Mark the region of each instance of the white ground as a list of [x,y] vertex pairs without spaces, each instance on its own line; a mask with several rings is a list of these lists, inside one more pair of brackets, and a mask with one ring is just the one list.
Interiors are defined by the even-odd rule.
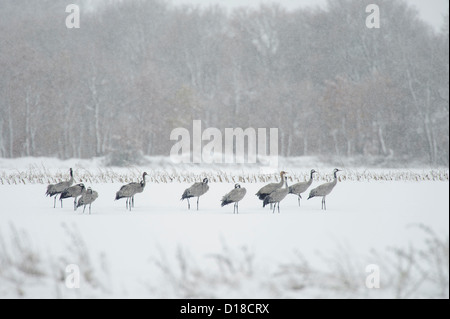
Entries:
[[[187,203],[180,201],[181,194],[191,183],[149,183],[143,193],[136,196],[136,206],[132,212],[125,211],[125,200],[114,201],[115,193],[122,183],[86,184],[101,194],[93,206],[93,215],[73,211],[73,200],[64,200],[64,208],[53,208],[53,199],[45,197],[46,184],[26,182],[22,185],[0,185],[0,298],[32,297],[39,298],[141,297],[146,298],[312,298],[321,297],[366,298],[408,298],[423,297],[448,298],[448,265],[449,197],[448,170],[443,170],[442,176],[447,176],[447,181],[396,182],[376,181],[342,181],[327,199],[327,212],[321,211],[321,198],[306,200],[307,194],[303,195],[302,206],[298,208],[297,197],[290,195],[281,203],[281,214],[272,214],[254,195],[265,183],[242,183],[248,192],[240,205],[240,215],[233,215],[233,206],[220,207],[220,198],[234,187],[234,183],[210,183],[210,191],[200,198],[200,211],[195,210],[195,200],[191,200],[191,211],[187,211]],[[36,170],[38,165],[55,168],[64,175],[66,167],[83,167],[93,172],[102,165],[99,160],[87,163],[75,161],[65,162],[23,158],[15,163],[7,160],[0,161],[0,175],[4,181],[21,179],[7,177],[21,170]],[[80,289],[67,289],[65,267],[70,264],[77,264],[81,270]],[[366,267],[369,263],[380,266],[380,289],[366,289]],[[291,173],[301,176],[309,169],[290,169]],[[115,169],[125,174],[131,170]],[[405,177],[409,174],[391,172]],[[312,187],[324,182],[318,180]]]
[[[200,199],[200,211],[195,211],[195,200],[190,201],[193,210],[187,211],[187,202],[180,202],[181,193],[190,184],[174,183],[149,184],[143,193],[136,196],[136,208],[130,213],[125,210],[125,200],[113,201],[120,184],[90,185],[101,194],[93,206],[93,215],[72,211],[72,200],[65,200],[63,209],[53,207],[53,200],[45,197],[46,185],[0,185],[0,297],[158,297],[282,298],[341,297],[441,297],[436,287],[422,287],[410,295],[395,292],[392,274],[382,273],[390,247],[424,247],[427,234],[416,226],[422,224],[432,229],[439,238],[449,238],[449,182],[341,182],[327,199],[328,211],[320,211],[321,199],[303,200],[299,209],[296,196],[290,195],[281,203],[281,214],[274,214],[267,208],[263,209],[261,203],[254,195],[263,184],[242,184],[247,190],[247,195],[241,203],[239,215],[232,215],[232,205],[221,208],[219,204],[222,196],[234,187],[231,183],[211,183],[209,192]],[[37,255],[39,260],[29,263],[42,270],[40,276],[14,270],[1,256],[2,248],[21,263],[33,258],[21,255]],[[79,290],[68,290],[64,284],[64,266],[71,263],[78,264],[82,272],[92,272],[81,278]],[[380,264],[381,288],[376,291],[365,288],[365,266],[369,264]],[[291,274],[286,267],[300,260],[296,254],[300,252],[314,271],[307,279],[303,273]],[[14,229],[21,232],[23,254],[14,252],[20,244],[14,244]],[[70,234],[82,239],[81,243],[71,240]],[[327,278],[335,283],[328,286]],[[448,284],[448,268],[445,276]],[[333,278],[333,272],[339,279]]]

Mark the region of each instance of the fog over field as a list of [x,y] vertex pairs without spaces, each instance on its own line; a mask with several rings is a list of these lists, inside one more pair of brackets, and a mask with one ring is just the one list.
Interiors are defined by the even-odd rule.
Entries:
[[449,18],[447,1],[355,0],[289,1],[105,0],[101,1],[1,0],[0,13],[0,298],[137,298],[218,299],[387,298],[449,298]]
[[227,128],[279,128],[279,153],[283,156],[319,156],[327,158],[371,158],[386,165],[417,163],[448,166],[449,151],[448,108],[448,14],[439,18],[442,27],[437,30],[422,19],[416,7],[400,0],[378,1],[380,28],[365,25],[372,11],[365,12],[371,1],[340,0],[328,2],[325,8],[304,7],[287,10],[282,3],[229,9],[219,6],[176,5],[162,1],[106,1],[93,8],[79,0],[80,28],[70,28],[72,11],[65,12],[67,4],[50,0],[37,2],[36,1],[3,1],[0,40],[0,156],[9,158],[36,156],[67,158],[87,158],[128,151],[144,155],[168,156],[173,143],[169,138],[173,129],[180,127],[192,132],[193,120],[201,120],[203,129],[214,127],[222,132]]

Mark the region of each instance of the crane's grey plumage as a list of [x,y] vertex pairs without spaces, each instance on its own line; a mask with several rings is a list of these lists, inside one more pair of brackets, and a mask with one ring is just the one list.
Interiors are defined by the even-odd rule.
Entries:
[[256,194],[256,197],[257,195],[259,199],[264,201],[265,198],[274,191],[282,187],[285,182],[284,175],[285,177],[286,172],[282,171],[281,170],[280,175],[281,178],[279,183],[271,183],[261,188]]
[[204,178],[202,182],[198,182],[193,184],[190,188],[186,189],[182,195],[181,201],[182,200],[187,199],[188,203],[188,209],[190,209],[190,205],[189,198],[196,197],[197,197],[197,211],[199,208],[199,197],[206,193],[209,189],[208,183],[208,179]]
[[337,183],[337,172],[342,171],[336,168],[333,172],[334,178],[335,179],[331,182],[323,184],[311,190],[308,199],[315,197],[322,197],[322,209],[326,211],[326,204],[325,199],[326,201],[326,196],[329,195],[336,185]]
[[264,208],[267,204],[271,204],[275,203],[274,207],[273,208],[273,213],[275,212],[275,208],[278,207],[278,213],[280,213],[280,209],[279,204],[288,194],[289,192],[289,188],[287,182],[287,177],[283,176],[284,178],[285,187],[277,189],[267,196],[265,198],[263,204]]
[[89,214],[91,214],[91,206],[94,201],[98,198],[98,193],[90,188],[89,187],[83,195],[82,195],[78,201],[77,208],[83,206],[84,206],[83,211],[83,215],[85,211],[87,205],[89,205]]
[[234,203],[234,208],[233,213],[239,213],[238,210],[238,203],[243,199],[246,194],[246,189],[241,187],[239,184],[235,184],[235,188],[224,196],[223,196],[221,205],[222,207],[231,203]]
[[134,196],[139,193],[142,193],[146,185],[145,177],[148,175],[145,171],[142,177],[142,181],[139,183],[130,183],[121,187],[121,189],[116,193],[116,197],[115,200],[118,200],[122,198],[127,198],[126,203],[126,208],[130,210],[131,212],[131,208],[134,207]]
[[316,172],[313,168],[310,173],[310,179],[307,181],[294,184],[289,187],[289,193],[292,194],[298,195],[298,203],[300,207],[300,200],[302,199],[301,194],[305,192],[311,185],[313,181],[313,176]]
[[[62,182],[55,184],[48,185],[46,193],[46,196],[54,197],[54,208],[56,208],[56,201],[57,195],[62,193],[62,192],[68,188],[73,185],[74,181],[72,168],[70,168],[70,179],[67,181]],[[61,201],[61,208],[62,206],[62,199]]]
[[68,188],[61,193],[60,198],[61,202],[63,199],[70,198],[74,198],[74,210],[76,210],[76,208],[77,198],[83,194],[86,190],[84,184],[80,183],[80,184],[75,185]]

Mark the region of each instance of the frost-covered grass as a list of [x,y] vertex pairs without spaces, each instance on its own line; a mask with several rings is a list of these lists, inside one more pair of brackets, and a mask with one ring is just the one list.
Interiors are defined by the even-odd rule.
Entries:
[[[65,230],[65,237],[60,239],[66,242],[64,254],[56,256],[35,244],[27,231],[23,229],[19,229],[11,222],[5,234],[0,233],[0,298],[60,298],[99,297],[108,293],[107,286],[102,281],[107,273],[107,267],[102,255],[98,256],[99,262],[94,266],[92,262],[88,247],[75,228],[62,225]],[[83,291],[67,289],[65,283],[67,274],[66,267],[71,264],[83,265],[80,277],[84,284]]]
[[[37,184],[52,184],[68,178],[68,168],[74,168],[76,182],[82,182],[94,184],[107,183],[128,183],[139,179],[145,170],[149,175],[147,180],[151,183],[190,183],[201,180],[205,177],[209,178],[211,182],[236,183],[265,183],[278,181],[278,170],[284,170],[289,172],[289,183],[295,183],[309,178],[309,171],[313,168],[319,172],[315,176],[316,181],[326,181],[330,180],[333,167],[314,157],[288,158],[279,157],[279,169],[273,169],[255,164],[230,164],[226,165],[214,164],[175,164],[167,157],[146,157],[145,165],[129,167],[108,167],[104,165],[105,158],[96,158],[89,160],[74,159],[62,160],[51,158],[34,158],[0,159],[0,185]],[[449,167],[433,168],[402,168],[390,169],[371,167],[346,166],[344,162],[337,166],[344,171],[338,175],[341,181],[449,181]]]
[[[449,298],[449,239],[438,235],[429,228],[422,225],[417,225],[425,234],[423,246],[397,246],[381,251],[374,249],[370,253],[379,259],[382,277],[380,289],[368,289],[364,284],[368,273],[364,272],[368,257],[355,255],[349,248],[342,247],[321,258],[328,266],[323,269],[312,263],[299,251],[293,251],[287,262],[275,264],[271,270],[258,263],[255,255],[249,247],[230,248],[224,240],[219,251],[198,258],[187,248],[180,245],[170,255],[162,249],[155,255],[149,257],[145,266],[147,271],[157,275],[157,281],[143,281],[140,288],[145,291],[141,297],[158,298],[331,298]],[[7,241],[0,235],[0,298],[90,298],[113,297],[134,297],[134,291],[122,291],[112,284],[105,255],[96,256],[96,264],[92,262],[87,244],[76,230],[66,227],[67,249],[65,254],[56,258],[43,253],[33,246],[27,233],[10,225],[10,237]],[[83,265],[81,275],[82,289],[70,290],[65,285],[65,266],[71,263]]]
[[[94,168],[75,168],[75,181],[94,184],[105,183],[127,183],[139,180],[145,170],[148,174],[147,181],[151,183],[192,183],[201,180],[206,177],[212,182],[219,183],[266,183],[278,181],[279,173],[274,171],[270,172],[261,172],[255,168],[242,170],[233,169],[201,170],[197,169],[189,170],[184,167],[167,169],[146,167],[119,168],[106,168],[102,167]],[[426,181],[449,181],[449,169],[395,170],[343,168],[343,172],[339,174],[339,181],[411,181],[415,182]],[[68,179],[68,170],[56,170],[40,165],[32,165],[25,169],[0,169],[0,185],[35,184],[52,184]],[[292,167],[282,169],[289,171],[288,182],[295,183],[309,179],[309,169]],[[315,176],[316,181],[330,181],[332,168],[321,168]]]
[[299,251],[294,251],[289,261],[277,264],[275,270],[267,272],[261,265],[256,264],[254,253],[246,246],[232,250],[224,242],[222,249],[217,253],[205,255],[201,260],[197,260],[190,255],[188,251],[178,248],[175,255],[175,262],[169,263],[164,254],[154,261],[163,274],[162,286],[167,288],[167,296],[182,298],[222,298],[227,295],[235,298],[252,296],[247,289],[260,291],[258,297],[271,298],[428,298],[449,298],[449,237],[442,238],[424,225],[415,225],[425,233],[424,246],[390,247],[386,250],[380,251],[373,249],[369,253],[376,256],[383,276],[381,291],[367,289],[364,283],[368,274],[365,270],[369,256],[359,256],[347,247],[340,247],[325,256],[320,256],[327,267],[321,268],[311,262]]

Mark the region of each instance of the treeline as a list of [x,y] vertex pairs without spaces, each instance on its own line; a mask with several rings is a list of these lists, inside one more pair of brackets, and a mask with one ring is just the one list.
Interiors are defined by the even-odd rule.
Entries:
[[81,25],[80,29],[66,29],[66,4],[59,1],[7,0],[0,4],[0,157],[41,156],[56,156],[60,158],[103,156],[119,150],[138,151],[148,155],[168,155],[174,142],[168,138],[175,127],[192,128],[192,120],[202,120],[203,127],[279,128],[280,154],[286,156],[316,155],[326,157],[372,157],[442,165],[449,164],[449,54],[448,15],[446,25],[439,33],[420,20],[416,11],[401,0],[379,0],[381,29],[368,29],[365,24],[367,5],[373,1],[349,0],[331,0],[326,9],[303,9],[287,12],[281,5],[262,6],[257,9],[244,8],[228,11],[218,6],[207,8],[173,6],[158,0],[103,2],[73,2],[81,6]]

